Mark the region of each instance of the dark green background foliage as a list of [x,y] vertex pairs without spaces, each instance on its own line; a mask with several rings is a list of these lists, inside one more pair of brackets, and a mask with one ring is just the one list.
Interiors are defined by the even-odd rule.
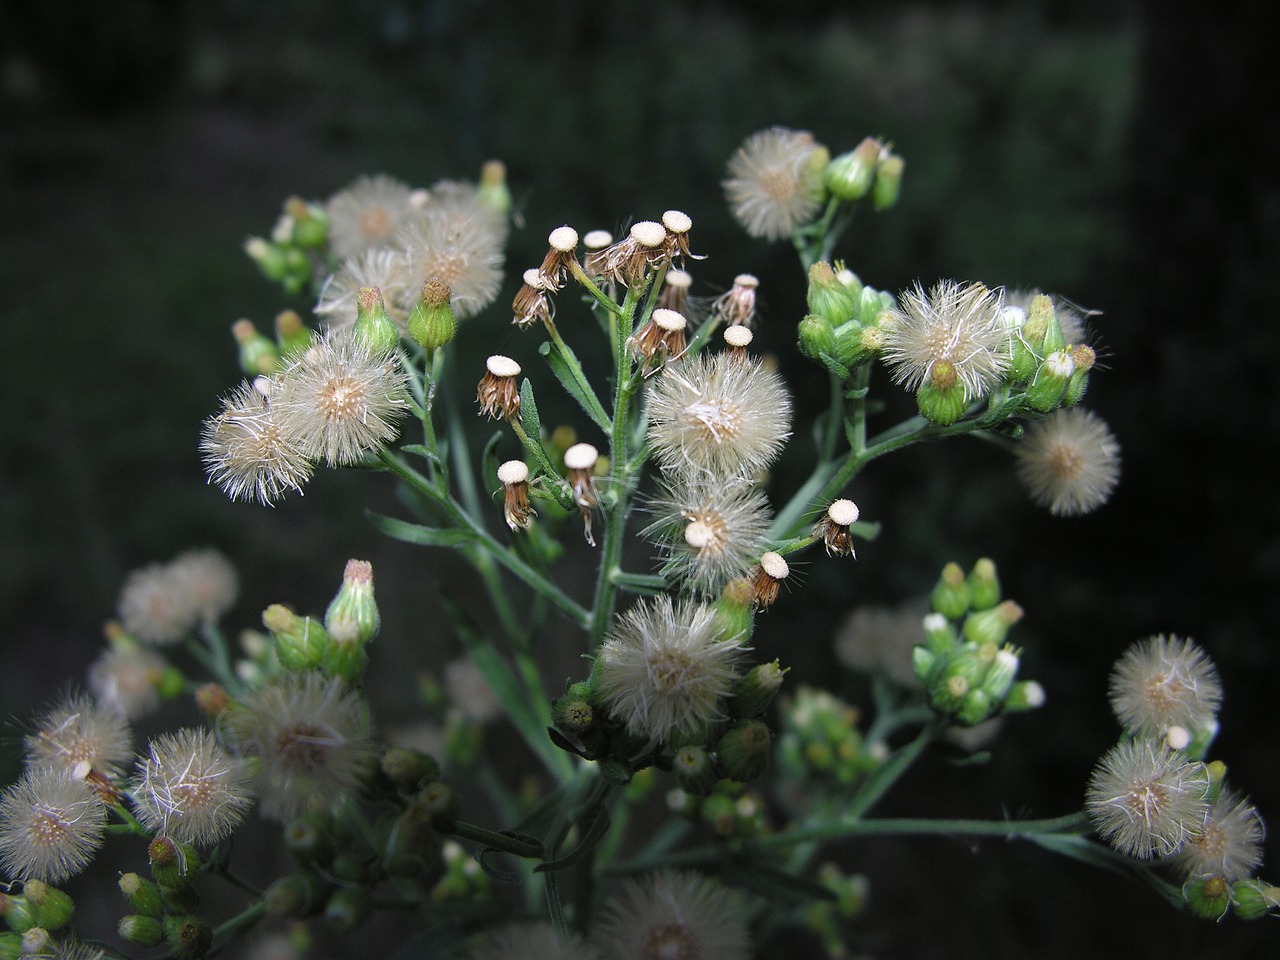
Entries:
[[[496,306],[464,327],[456,347],[464,363],[508,351],[536,370],[533,347],[505,322],[518,271],[539,262],[550,227],[613,228],[676,206],[694,217],[698,292],[710,295],[745,270],[761,277],[765,321],[756,343],[777,354],[801,409],[791,460],[773,479],[780,495],[798,483],[807,419],[824,403],[793,345],[804,281],[786,246],[750,243],[725,212],[719,186],[725,160],[746,134],[773,123],[808,129],[837,151],[879,134],[908,159],[903,202],[891,213],[858,221],[841,250],[865,281],[891,290],[944,277],[1050,290],[1091,309],[1102,365],[1088,399],[1122,441],[1125,474],[1112,503],[1090,517],[1057,521],[1029,505],[1001,453],[966,440],[877,463],[851,494],[886,531],[851,564],[812,558],[757,632],[758,651],[808,672],[830,664],[828,636],[857,603],[897,603],[926,589],[944,561],[990,555],[1029,616],[1018,629],[1026,671],[1048,689],[1046,709],[1008,724],[990,766],[955,770],[931,757],[886,799],[885,813],[946,816],[1053,815],[1078,806],[1091,764],[1117,735],[1104,698],[1109,663],[1131,642],[1158,630],[1194,635],[1218,662],[1227,690],[1218,751],[1237,786],[1280,823],[1275,703],[1280,552],[1274,474],[1261,464],[1277,440],[1276,320],[1266,285],[1278,268],[1277,117],[1248,100],[1262,86],[1262,29],[1220,4],[1211,19],[1181,21],[1159,3],[912,4],[511,2],[119,3],[6,4],[0,19],[0,257],[3,377],[0,574],[5,712],[24,717],[85,670],[126,571],[194,546],[217,545],[243,572],[243,596],[232,623],[249,625],[270,601],[322,610],[349,556],[373,560],[387,628],[375,647],[369,682],[385,725],[412,719],[414,694],[406,679],[458,652],[432,607],[437,590],[469,587],[438,555],[383,541],[362,519],[362,505],[397,510],[386,477],[327,473],[274,511],[230,502],[205,485],[195,446],[201,421],[238,377],[227,327],[244,315],[265,327],[286,302],[239,252],[246,235],[268,231],[285,195],[323,198],[362,173],[385,172],[416,184],[474,175],[485,158],[503,158],[526,225],[512,236],[508,280]],[[872,878],[872,907],[853,952],[899,957],[1259,955],[1273,924],[1220,928],[1173,914],[1141,887],[1015,846],[921,841],[862,843],[837,855]],[[867,695],[858,678],[825,671],[851,700]],[[1280,848],[1269,842],[1270,877],[1280,871]]]

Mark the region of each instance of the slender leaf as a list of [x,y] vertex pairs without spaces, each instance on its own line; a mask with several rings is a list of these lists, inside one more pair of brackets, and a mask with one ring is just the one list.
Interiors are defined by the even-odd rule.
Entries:
[[573,397],[592,420],[609,436],[612,431],[612,424],[609,416],[586,380],[580,364],[572,349],[566,345],[544,342],[539,349],[540,354],[546,359],[554,374],[568,393]]
[[742,887],[770,900],[791,903],[804,903],[813,900],[835,901],[836,897],[830,889],[816,882],[760,862],[743,858],[733,858],[724,863],[721,873],[722,879],[727,883]]
[[551,861],[545,861],[534,868],[535,872],[554,871],[576,864],[589,855],[598,843],[608,832],[611,822],[608,812],[603,806],[597,806],[590,814],[580,842],[569,854]]
[[385,534],[395,539],[414,544],[437,547],[454,547],[474,544],[477,538],[472,531],[454,528],[436,528],[413,523],[367,511],[367,515],[374,526]]

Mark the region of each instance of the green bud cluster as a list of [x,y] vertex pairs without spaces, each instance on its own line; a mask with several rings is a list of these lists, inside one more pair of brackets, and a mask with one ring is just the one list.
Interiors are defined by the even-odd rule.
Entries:
[[366,561],[350,560],[347,565],[341,586],[328,607],[322,623],[319,618],[300,615],[282,604],[272,604],[262,614],[262,623],[273,637],[276,657],[286,670],[300,672],[321,668],[328,676],[356,683],[363,674],[367,659],[366,645],[377,635],[380,625],[380,614],[374,595],[372,569]]
[[456,841],[448,841],[443,845],[442,854],[444,873],[431,889],[430,898],[437,903],[470,900],[483,900],[492,893],[492,882],[475,858]]
[[867,137],[855,148],[830,160],[823,172],[823,184],[832,196],[843,201],[857,201],[869,196],[873,209],[880,212],[894,205],[898,199],[904,167],[903,159],[890,151],[887,145],[876,139]]
[[328,243],[329,219],[322,206],[293,197],[285,201],[283,213],[274,226],[270,239],[259,237],[250,238],[245,245],[245,252],[258,266],[265,277],[278,284],[289,294],[298,294],[307,290],[314,278],[316,261],[324,257]]
[[819,868],[817,880],[833,895],[834,900],[815,900],[804,909],[804,925],[819,937],[829,957],[843,957],[852,932],[849,926],[865,912],[869,900],[870,884],[863,874],[845,874],[836,863],[826,862]]
[[880,324],[882,317],[896,305],[892,294],[863,285],[858,277],[838,264],[821,261],[810,267],[807,300],[808,312],[798,326],[798,347],[803,354],[822,364],[843,380],[849,379],[854,368],[877,357],[885,339]]
[[7,893],[0,890],[0,915],[13,933],[23,934],[32,929],[59,930],[68,924],[75,910],[74,901],[67,893],[39,880],[31,879],[24,882],[21,893]]
[[1010,384],[1025,390],[1025,403],[1034,410],[1043,413],[1078,403],[1086,391],[1090,374],[1096,360],[1095,352],[1088,345],[1067,343],[1052,300],[1049,296],[1041,294],[1033,297],[1024,322],[1011,331],[1011,355],[1008,379]]
[[784,771],[802,782],[815,782],[849,786],[878,766],[881,758],[867,749],[857,725],[859,718],[858,709],[824,690],[802,686],[782,709],[782,731],[779,737],[778,760]]
[[765,804],[752,792],[744,790],[741,784],[730,780],[721,780],[710,793],[699,794],[683,789],[675,791],[668,797],[668,806],[675,812],[691,821],[705,823],[720,839],[740,841],[759,836],[765,829]]
[[913,669],[935,711],[965,726],[974,726],[998,714],[1036,708],[1043,702],[1043,691],[1037,683],[1016,680],[1020,662],[1020,650],[1006,641],[1009,631],[1023,616],[1022,608],[1012,600],[1003,599],[995,564],[989,558],[981,558],[967,575],[959,565],[951,562],[944,567],[930,597],[932,613],[923,620],[924,641],[913,650]]

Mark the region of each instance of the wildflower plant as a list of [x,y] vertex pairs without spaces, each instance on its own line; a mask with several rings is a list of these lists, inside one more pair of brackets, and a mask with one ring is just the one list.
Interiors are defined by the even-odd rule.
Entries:
[[[447,181],[419,190],[385,176],[362,179],[322,203],[290,198],[272,233],[245,246],[264,274],[290,294],[311,293],[315,326],[285,309],[268,335],[246,320],[232,328],[244,380],[206,420],[199,444],[210,482],[231,498],[268,506],[303,490],[318,469],[354,467],[398,482],[404,513],[370,518],[388,537],[459,556],[486,592],[485,612],[444,594],[436,602],[468,656],[428,666],[422,701],[435,726],[431,751],[391,740],[362,681],[383,640],[372,565],[353,559],[323,613],[274,603],[232,644],[223,622],[237,595],[235,569],[212,551],[193,552],[130,574],[87,689],[31,723],[24,774],[0,795],[0,867],[12,885],[0,897],[0,955],[77,950],[67,893],[52,888],[88,866],[108,832],[129,834],[150,871],[120,874],[120,941],[202,957],[266,918],[313,918],[347,934],[382,906],[411,911],[441,955],[749,958],[761,929],[805,926],[836,956],[874,881],[818,859],[868,834],[998,835],[1144,878],[1176,904],[1205,916],[1257,918],[1276,911],[1280,890],[1260,879],[1262,818],[1210,756],[1223,689],[1208,654],[1190,640],[1158,635],[1120,658],[1109,691],[1123,734],[1081,789],[1082,811],[1040,820],[880,819],[873,810],[930,745],[1023,719],[1053,693],[1025,673],[1016,626],[1036,612],[1005,595],[994,561],[945,565],[926,601],[893,618],[892,679],[878,680],[868,709],[755,652],[756,624],[803,589],[791,572],[797,560],[848,565],[881,528],[855,502],[858,475],[879,458],[917,444],[973,434],[1010,448],[1034,501],[1063,516],[1102,507],[1119,478],[1118,445],[1102,420],[1081,408],[1095,360],[1079,315],[1048,294],[1016,294],[980,281],[945,279],[896,294],[868,285],[833,255],[852,218],[889,211],[902,188],[904,160],[871,137],[835,156],[810,133],[776,127],[750,136],[729,161],[723,189],[734,217],[754,238],[790,241],[808,278],[806,302],[792,310],[797,348],[829,388],[830,406],[809,432],[795,429],[790,387],[756,345],[762,278],[739,272],[714,299],[690,297],[694,275],[708,268],[693,216],[674,208],[612,234],[554,225],[540,264],[521,270],[504,349],[475,370],[458,370],[454,339],[487,345],[481,316],[500,290],[511,202],[500,163],[487,164],[477,184]],[[252,811],[277,827],[294,866],[261,891],[233,872],[231,841]],[[529,756],[518,792],[487,765],[484,730],[504,713]],[[156,736],[135,756],[129,724],[180,697],[194,700],[205,722]],[[222,880],[246,898],[237,916],[205,916],[194,888]],[[581,537],[597,557],[590,582],[562,567],[563,540]],[[872,387],[912,393],[918,414],[888,425]],[[573,677],[547,677],[553,642],[569,637],[583,664]],[[778,488],[769,471],[787,454],[808,458],[808,475],[793,491]],[[559,389],[574,403],[573,423],[545,423],[538,398]],[[608,369],[584,366],[570,339],[601,336]],[[643,834],[632,826],[665,810],[669,825]],[[490,432],[477,451],[463,415]],[[488,804],[458,788],[474,778]]]

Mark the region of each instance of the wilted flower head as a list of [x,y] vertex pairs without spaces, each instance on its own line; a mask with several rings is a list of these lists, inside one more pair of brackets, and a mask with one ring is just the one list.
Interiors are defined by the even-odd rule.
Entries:
[[638,880],[630,880],[619,895],[606,903],[593,936],[602,956],[643,960],[746,960],[751,953],[745,911],[730,892],[714,881],[691,872],[664,869]]
[[1093,413],[1077,407],[1055,410],[1046,420],[1030,424],[1018,448],[1017,475],[1037,505],[1048,507],[1053,515],[1076,515],[1090,512],[1108,500],[1119,478],[1120,467],[1119,444],[1103,420]]
[[1173,866],[1190,879],[1219,877],[1230,883],[1253,875],[1262,862],[1262,845],[1265,835],[1264,824],[1254,804],[1225,787],[1211,805],[1207,822],[1201,834],[1187,842],[1173,858]]
[[599,695],[611,714],[624,722],[631,734],[655,741],[668,741],[674,734],[693,732],[722,715],[721,705],[737,675],[737,664],[744,649],[738,636],[724,636],[713,607],[684,600],[676,604],[667,596],[640,601],[616,620],[598,655],[596,671]]
[[1167,857],[1181,849],[1185,843],[1203,833],[1209,810],[1205,797],[1210,785],[1209,777],[1203,764],[1188,761],[1181,755],[1149,740],[1138,739],[1119,743],[1105,755],[1092,773],[1086,796],[1086,807],[1100,837],[1121,852],[1142,859]]
[[1117,661],[1110,678],[1110,700],[1115,714],[1128,731],[1144,736],[1160,739],[1174,725],[1201,732],[1213,724],[1222,696],[1222,689],[1215,666],[1203,649],[1189,639],[1182,639],[1176,636],[1157,635],[1135,644]]
[[278,392],[272,396],[272,411],[282,430],[309,459],[325,461],[329,466],[354,464],[398,435],[398,422],[407,408],[407,380],[394,355],[370,348],[367,340],[335,330],[319,340],[293,361],[280,377]]
[[563,936],[548,922],[514,924],[487,933],[481,942],[466,955],[467,960],[595,960],[597,955],[594,949],[578,935],[571,932]]
[[211,844],[224,839],[238,825],[251,802],[248,792],[248,776],[241,761],[224,751],[209,731],[202,729],[185,729],[153,739],[149,745],[149,756],[139,761],[137,779],[133,792],[135,809],[140,822],[149,829],[186,843]]
[[239,752],[256,760],[256,786],[265,816],[284,822],[309,810],[326,810],[342,800],[363,781],[374,761],[367,710],[357,693],[347,690],[339,680],[328,680],[316,673],[288,675],[278,684],[252,692],[244,703],[230,707],[222,715],[226,733]]
[[103,776],[113,776],[132,756],[130,728],[122,715],[106,706],[100,706],[84,695],[73,695],[34,722],[33,731],[25,739],[27,768],[32,769],[54,769],[69,777],[83,777],[85,771],[91,770]]
[[[204,422],[200,448],[209,482],[217,484],[231,500],[255,500],[264,505],[271,505],[291,490],[299,491],[312,475],[313,465],[294,438],[281,429],[267,394],[256,385],[247,381],[222,400],[222,411]],[[265,389],[270,390],[269,381],[259,378]]]
[[82,780],[73,779],[57,768],[28,769],[19,781],[0,795],[0,867],[12,879],[37,879],[54,884],[78,873],[89,864],[103,837],[106,811],[94,790]]
[[[900,310],[882,324],[884,335],[883,357],[895,381],[913,392],[928,380],[939,389],[949,389],[953,383],[962,384],[965,401],[971,401],[985,394],[1002,376],[1009,364],[1008,337],[1001,315],[1001,295],[978,283],[963,285],[948,281],[937,284],[927,294],[919,285],[899,297]],[[945,373],[946,382],[936,382]]]
[[764,470],[776,459],[790,434],[791,400],[781,376],[757,363],[743,363],[727,353],[703,354],[669,365],[650,383],[648,407],[648,438],[656,458],[665,470],[695,477],[705,475],[721,479],[750,479]]
[[644,531],[661,545],[665,559],[663,574],[669,579],[697,593],[714,596],[731,580],[750,572],[764,548],[771,518],[766,497],[750,485],[712,480],[696,480],[668,487],[651,505],[656,518]]
[[391,245],[402,224],[412,211],[411,190],[406,184],[386,175],[362,176],[348,187],[332,196],[325,207],[330,221],[330,245],[335,255],[341,258],[352,256],[372,247],[383,247]]
[[729,177],[722,182],[733,216],[751,236],[774,240],[789,236],[796,227],[813,221],[817,216],[823,195],[822,172],[828,154],[809,132],[776,126],[751,134],[728,162]]

